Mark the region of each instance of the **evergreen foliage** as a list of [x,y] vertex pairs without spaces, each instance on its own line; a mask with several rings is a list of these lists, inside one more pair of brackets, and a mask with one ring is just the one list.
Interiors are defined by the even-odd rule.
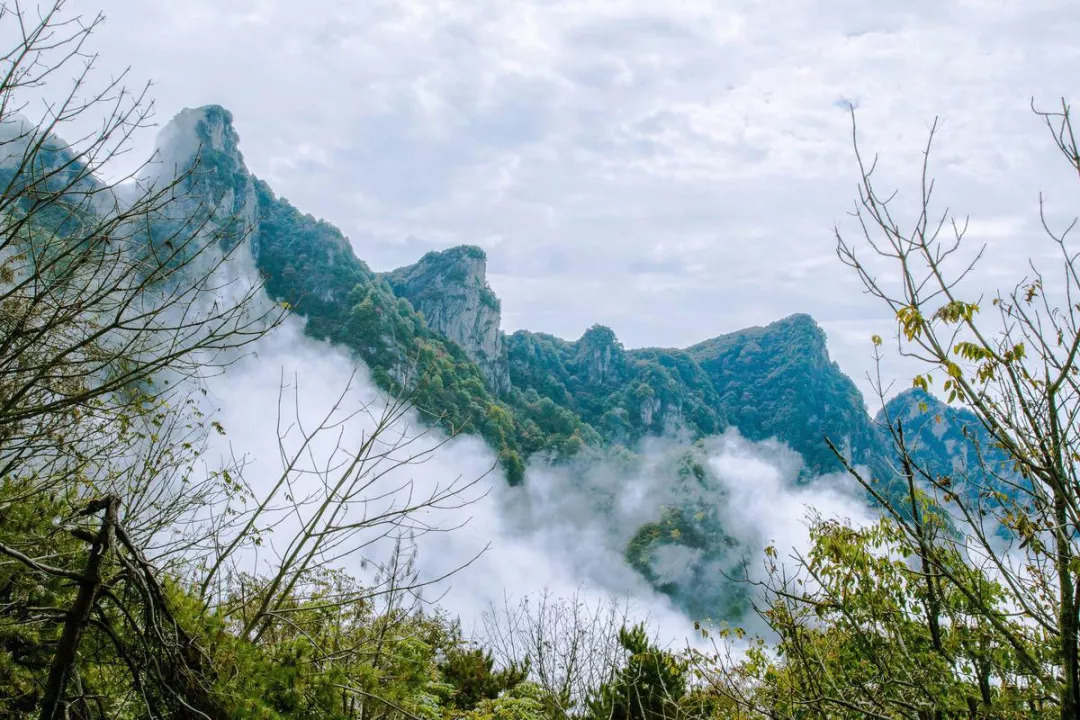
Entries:
[[687,662],[650,644],[645,626],[639,624],[631,627],[621,627],[618,632],[618,641],[627,654],[623,667],[619,668],[611,681],[603,684],[587,703],[586,718],[590,720],[674,720],[683,717],[681,702],[686,694],[687,686],[686,682]]

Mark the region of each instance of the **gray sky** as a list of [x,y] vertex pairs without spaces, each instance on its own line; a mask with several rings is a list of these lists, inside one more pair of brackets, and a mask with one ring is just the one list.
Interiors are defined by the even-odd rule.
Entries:
[[490,283],[502,299],[504,329],[529,328],[575,339],[594,321],[611,326],[627,346],[678,346],[799,311],[812,313],[827,330],[834,359],[857,379],[867,371],[870,333],[889,333],[892,321],[867,299],[833,254],[832,226],[844,222],[856,193],[848,105],[856,105],[863,147],[881,154],[889,177],[910,198],[929,124],[938,115],[942,122],[935,165],[941,197],[972,220],[971,237],[991,245],[979,284],[1004,285],[1020,278],[1023,258],[1043,252],[1036,209],[1040,190],[1055,211],[1075,207],[1076,191],[1029,104],[1080,98],[1080,5],[1066,0],[912,0],[900,3],[830,0],[627,2],[621,0],[466,2],[228,0],[77,0],[78,9],[102,9],[109,18],[95,45],[108,72],[130,64],[134,83],[153,79],[160,123],[184,107],[216,102],[232,110],[248,166],[303,210],[332,221],[350,237],[359,256],[380,270],[414,261],[426,250],[470,242],[488,250]]

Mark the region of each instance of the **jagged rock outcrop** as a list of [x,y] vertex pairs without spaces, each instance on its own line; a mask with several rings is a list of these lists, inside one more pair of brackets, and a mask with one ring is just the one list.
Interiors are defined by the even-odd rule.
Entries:
[[165,183],[181,179],[174,191],[175,199],[167,209],[170,217],[204,224],[203,232],[219,234],[224,243],[231,245],[246,239],[255,241],[258,205],[254,179],[246,167],[239,146],[239,137],[233,126],[231,113],[216,104],[195,108],[185,108],[164,127],[159,136],[154,182]]
[[576,343],[576,364],[579,368],[584,380],[594,386],[612,385],[624,379],[626,367],[626,356],[622,346],[615,334],[610,328],[597,324],[588,329]]
[[416,263],[382,275],[398,297],[404,297],[423,315],[428,327],[456,342],[478,366],[492,389],[501,396],[511,388],[504,335],[500,329],[500,302],[486,282],[486,255],[482,249],[472,246],[460,246],[439,252],[429,252]]

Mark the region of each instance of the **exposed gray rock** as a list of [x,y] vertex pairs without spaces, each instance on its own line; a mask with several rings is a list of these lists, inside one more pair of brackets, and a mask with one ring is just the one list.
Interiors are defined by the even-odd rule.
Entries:
[[498,394],[504,394],[511,388],[504,336],[500,328],[500,303],[486,282],[486,255],[482,249],[472,246],[459,246],[444,251],[427,253],[416,264],[400,268],[384,275],[396,294],[407,299],[423,316],[428,326],[461,346],[471,360],[477,364],[491,388]]
[[654,416],[661,410],[661,401],[654,396],[642,401],[639,411],[642,424],[646,426],[651,426],[654,420]]
[[[159,135],[155,183],[165,183],[182,178],[175,191],[176,197],[169,209],[169,215],[189,221],[192,217],[205,224],[204,232],[220,235],[225,242],[232,244],[249,238],[255,243],[254,231],[257,226],[257,199],[253,177],[247,169],[239,148],[239,138],[233,127],[231,113],[216,104],[197,108],[185,108],[172,119]],[[253,253],[258,252],[253,243]]]
[[576,363],[582,370],[589,384],[600,386],[613,384],[623,379],[626,367],[626,357],[624,349],[612,329],[601,325],[592,325],[577,342],[577,352]]

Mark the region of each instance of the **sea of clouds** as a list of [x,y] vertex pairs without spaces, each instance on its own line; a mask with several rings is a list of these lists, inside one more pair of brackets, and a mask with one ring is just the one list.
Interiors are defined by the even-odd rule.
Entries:
[[[405,451],[384,453],[372,461],[371,505],[349,510],[355,515],[389,507],[399,498],[423,499],[457,483],[459,497],[417,512],[406,541],[415,551],[415,569],[421,582],[445,578],[421,589],[421,597],[459,618],[467,631],[479,628],[484,612],[530,597],[574,598],[595,606],[611,601],[621,602],[634,617],[647,620],[661,639],[680,644],[694,636],[694,623],[669,598],[655,590],[623,557],[627,541],[639,526],[658,519],[663,503],[671,499],[670,474],[663,472],[661,459],[678,441],[658,438],[641,445],[634,463],[604,455],[558,465],[539,458],[530,462],[523,485],[511,487],[506,482],[493,451],[478,437],[463,434],[449,439],[410,410],[383,434],[389,444],[408,439]],[[243,460],[245,479],[257,493],[274,483],[301,437],[329,418],[331,426],[320,432],[293,473],[291,498],[321,498],[333,469],[374,430],[387,400],[361,365],[343,349],[305,336],[301,319],[291,316],[220,374],[206,379],[206,404],[227,433],[214,439],[208,461]],[[750,442],[734,429],[704,441],[710,473],[721,485],[723,527],[746,553],[751,579],[760,579],[764,546],[771,545],[781,551],[804,549],[808,543],[808,520],[812,512],[857,523],[867,522],[873,515],[850,481],[836,475],[799,483],[800,457],[778,441]],[[341,555],[336,562],[362,579],[369,579],[387,561],[392,545],[388,538]],[[283,535],[304,511],[280,518],[274,533]],[[276,548],[273,535],[255,564],[271,562]],[[747,618],[724,618],[737,623]]]

